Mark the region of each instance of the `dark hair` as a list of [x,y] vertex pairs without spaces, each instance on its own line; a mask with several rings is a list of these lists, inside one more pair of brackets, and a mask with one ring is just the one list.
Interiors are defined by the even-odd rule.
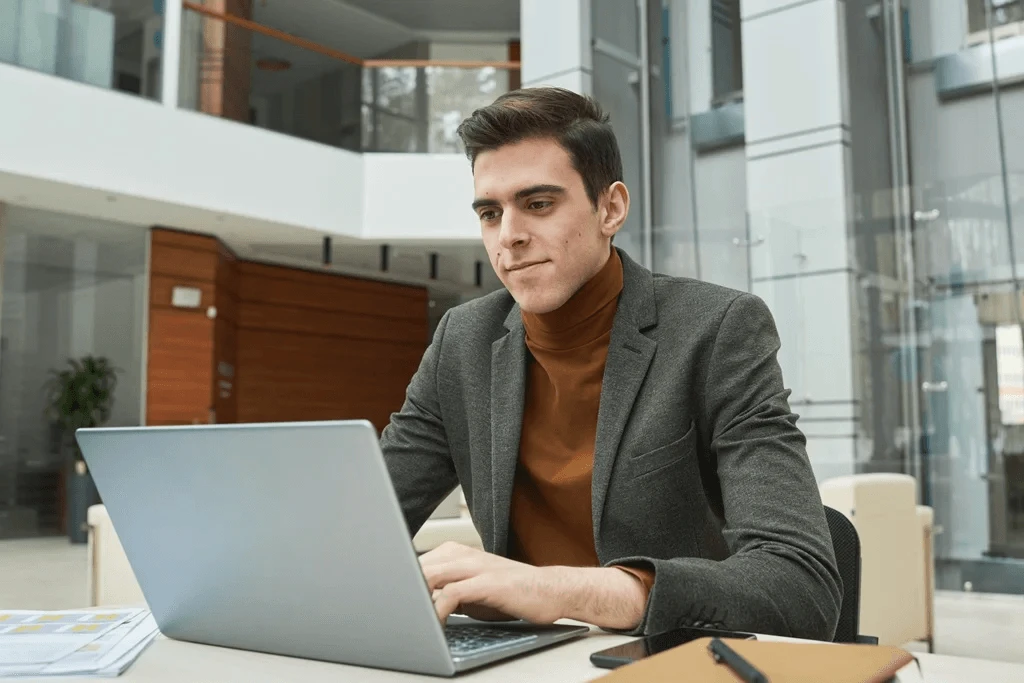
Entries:
[[561,88],[540,87],[515,90],[499,96],[491,105],[478,109],[461,123],[457,131],[465,146],[467,155],[473,165],[479,153],[531,138],[553,138],[568,154],[574,168],[581,176],[588,196],[596,208],[598,196],[613,183],[623,179],[621,155],[608,117],[593,99]]

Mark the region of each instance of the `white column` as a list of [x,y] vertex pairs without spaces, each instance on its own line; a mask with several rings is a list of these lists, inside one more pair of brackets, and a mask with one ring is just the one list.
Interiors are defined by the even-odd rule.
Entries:
[[87,239],[75,239],[74,244],[72,282],[72,289],[70,293],[70,355],[75,358],[96,353],[97,297],[99,271],[98,262],[99,256],[98,245],[95,241]]
[[166,107],[176,108],[178,104],[181,37],[182,11],[182,0],[164,0],[164,15],[162,39],[163,51],[161,62],[162,75],[161,82],[161,101]]
[[840,0],[741,0],[746,131],[747,199],[751,237],[757,244],[751,251],[752,292],[765,300],[774,313],[782,340],[780,360],[795,412],[801,415],[801,426],[808,438],[808,452],[819,480],[853,472],[858,442],[859,416],[855,378],[857,367],[853,322],[855,287],[854,255],[851,240],[853,186],[851,164],[845,3]]
[[520,0],[520,17],[522,80],[523,87],[546,85],[556,86],[584,94],[592,94],[591,25],[591,0]]

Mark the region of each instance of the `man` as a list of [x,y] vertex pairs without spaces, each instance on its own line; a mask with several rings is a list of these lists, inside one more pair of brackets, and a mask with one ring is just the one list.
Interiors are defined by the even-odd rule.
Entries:
[[840,584],[822,504],[775,356],[780,342],[768,308],[754,296],[687,279],[652,275],[610,244],[627,217],[630,201],[612,128],[594,101],[564,90],[543,88],[510,92],[466,119],[458,129],[473,167],[476,211],[491,264],[506,288],[446,312],[411,382],[404,405],[382,433],[382,450],[411,532],[415,533],[439,503],[460,483],[487,552],[449,543],[422,556],[421,563],[441,620],[456,610],[482,618],[513,617],[544,623],[567,617],[628,633],[655,633],[690,624],[831,640],[839,614]]

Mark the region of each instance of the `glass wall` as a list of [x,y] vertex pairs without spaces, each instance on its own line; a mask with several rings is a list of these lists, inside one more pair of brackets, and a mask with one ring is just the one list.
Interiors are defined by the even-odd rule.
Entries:
[[[1024,593],[1024,445],[1019,398],[1024,382],[1024,367],[1021,363],[1022,307],[1022,271],[1021,244],[1024,234],[1024,93],[1012,87],[1024,55],[1022,4],[1016,0],[962,0],[963,12],[941,12],[926,0],[909,2],[910,35],[922,36],[920,49],[913,42],[907,56],[907,114],[912,184],[912,296],[908,302],[918,354],[917,401],[921,417],[920,470],[926,498],[944,532],[936,540],[939,588]],[[973,73],[947,70],[953,64],[973,68]]]
[[[489,103],[508,89],[509,71],[485,63],[505,61],[493,59],[494,46],[489,46],[488,59],[462,62],[467,66],[432,65],[426,56],[444,46],[457,53],[458,47],[414,42],[387,52],[388,59],[363,60],[318,43],[296,42],[266,26],[270,33],[250,30],[188,9],[183,12],[179,96],[179,106],[352,151],[375,152],[462,153],[455,129],[475,109]],[[473,57],[472,46],[466,46],[465,55]]]
[[626,222],[615,237],[615,245],[627,251],[637,262],[643,262],[644,242],[643,228],[645,212],[649,210],[644,201],[644,164],[651,164],[642,137],[645,117],[649,117],[650,111],[643,106],[640,84],[642,71],[641,46],[646,37],[641,38],[641,13],[637,3],[624,4],[615,0],[591,0],[592,44],[592,94],[609,116],[618,141],[622,158],[624,181],[630,190],[631,208]]
[[4,0],[0,5],[0,61],[88,84],[156,99],[160,98],[160,82],[162,43],[162,0]]
[[143,228],[0,204],[0,223],[3,237],[2,292],[0,328],[0,538],[58,534],[65,531],[65,482],[70,456],[60,432],[47,415],[47,383],[53,372],[69,368],[69,361],[91,355],[106,358],[118,371],[109,426],[128,426],[141,424],[146,274],[146,232]]
[[363,123],[362,152],[397,152],[462,153],[462,146],[456,132],[458,125],[476,109],[487,105],[508,89],[507,72],[493,67],[465,68],[437,66],[411,67],[363,67],[362,109]]
[[[816,71],[818,100],[804,100],[806,83],[777,83],[778,72],[761,70],[772,87],[750,78],[762,63],[787,65],[801,47],[780,45],[765,25],[736,27],[734,3],[710,0],[706,3],[665,3],[669,54],[665,56],[668,125],[655,128],[655,269],[696,277],[758,294],[771,306],[782,340],[780,359],[818,479],[851,473],[900,472],[917,478],[920,502],[935,509],[938,588],[1024,593],[1024,155],[1024,4],[1017,0],[884,1],[878,14],[869,0],[842,2],[841,87],[849,92],[836,140],[814,138],[814,144],[789,146],[786,139],[823,131],[807,123],[808,102],[825,107],[831,100]],[[821,6],[799,5],[784,17],[787,27],[821,34]],[[735,74],[738,45],[761,51],[743,74]],[[745,130],[734,131],[734,112],[746,118]],[[759,30],[756,45],[745,45],[750,29]],[[746,88],[750,97],[731,91],[728,82]],[[769,123],[781,132],[777,137],[764,133]],[[756,128],[765,140],[743,137]]]

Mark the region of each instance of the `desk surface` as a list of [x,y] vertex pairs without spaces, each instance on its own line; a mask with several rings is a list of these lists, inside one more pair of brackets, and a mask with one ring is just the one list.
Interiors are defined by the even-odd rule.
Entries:
[[[446,679],[269,655],[186,643],[158,637],[121,678],[128,683],[202,682],[207,681],[256,683],[276,681],[301,681],[308,683],[355,681],[371,683],[400,683],[412,681],[437,681]],[[609,672],[590,665],[589,656],[592,652],[626,641],[630,638],[594,630],[589,636],[457,677],[454,681],[471,683],[576,682],[590,681]],[[899,683],[916,683],[923,680],[929,683],[1019,683],[1024,680],[1024,665],[939,655],[919,654],[923,679],[913,663],[899,673]],[[44,679],[20,679],[26,683],[40,682]]]

